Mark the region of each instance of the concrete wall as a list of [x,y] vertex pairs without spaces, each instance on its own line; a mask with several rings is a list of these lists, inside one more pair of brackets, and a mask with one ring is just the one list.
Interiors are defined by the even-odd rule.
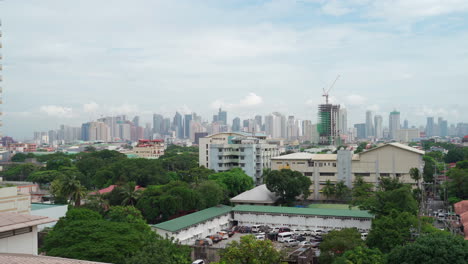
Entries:
[[191,226],[184,230],[180,230],[177,232],[172,232],[156,228],[153,229],[163,237],[167,236],[172,237],[179,240],[181,244],[188,245],[193,245],[196,239],[205,238],[206,236],[214,234],[222,229],[229,228],[229,224],[230,214],[228,213],[223,215],[222,215],[207,221]]
[[38,227],[34,226],[31,232],[23,234],[0,239],[0,253],[11,253],[30,254],[37,255],[38,243],[37,232],[37,228]]
[[14,187],[8,187],[0,188],[0,212],[9,212],[26,213],[30,213],[30,207],[31,199],[29,194],[18,194],[18,190],[16,186]]
[[267,225],[271,227],[277,227],[288,226],[292,228],[306,229],[314,229],[318,228],[325,229],[335,229],[350,228],[354,227],[359,229],[370,230],[371,226],[371,218],[365,218],[342,217],[324,216],[302,215],[273,214],[252,212],[251,212],[234,212],[234,219],[238,221],[239,225],[244,225],[248,226],[255,225]]

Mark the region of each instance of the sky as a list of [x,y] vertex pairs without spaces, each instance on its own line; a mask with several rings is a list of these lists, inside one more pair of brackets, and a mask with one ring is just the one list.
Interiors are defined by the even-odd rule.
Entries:
[[237,116],[244,119],[277,111],[301,119],[316,120],[317,105],[324,102],[323,88],[328,89],[339,74],[340,76],[330,93],[330,100],[348,110],[348,126],[365,122],[365,110],[382,115],[387,125],[389,112],[395,109],[401,111],[401,120],[408,119],[410,125],[424,125],[427,116],[443,117],[451,123],[468,122],[468,0],[273,0],[269,1],[251,0],[100,0],[65,1],[61,0],[0,0],[3,66],[3,134],[20,139],[31,138],[33,131],[45,131],[58,128],[60,124],[76,125],[107,115],[125,114],[129,116],[140,115],[143,122],[150,122],[153,112],[172,117],[176,110],[185,113],[195,112],[209,121],[220,106],[228,111],[228,121]]

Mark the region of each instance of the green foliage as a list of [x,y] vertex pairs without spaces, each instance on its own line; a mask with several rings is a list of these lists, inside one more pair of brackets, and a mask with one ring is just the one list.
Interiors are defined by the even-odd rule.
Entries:
[[225,198],[225,196],[223,188],[217,182],[208,180],[203,182],[196,187],[196,191],[200,194],[202,200],[205,207],[212,207],[217,205],[221,203]]
[[27,163],[25,164],[19,164],[8,167],[8,169],[2,172],[2,176],[4,177],[4,180],[13,181],[24,181],[33,173],[39,170],[39,167],[33,164]]
[[19,152],[20,153],[16,153],[11,159],[12,162],[26,162],[24,161],[28,158],[33,158],[36,156],[32,153],[27,153],[27,154]]
[[249,235],[241,237],[240,242],[236,241],[231,241],[225,249],[221,251],[221,259],[220,263],[227,264],[280,264],[281,254],[275,248],[270,240],[256,240],[253,235]]
[[48,160],[46,164],[47,164],[46,167],[47,170],[58,170],[62,167],[70,167],[72,166],[72,162],[70,158],[61,156],[58,156],[58,157],[51,159]]
[[66,199],[74,202],[76,206],[80,206],[82,200],[86,195],[86,189],[80,182],[77,177],[74,173],[69,171],[65,171],[65,172],[55,179],[51,184],[50,190],[54,197],[61,199]]
[[369,206],[368,204],[370,200],[369,200],[373,195],[373,184],[365,182],[362,176],[358,176],[355,180],[353,185],[352,194],[352,198],[351,205],[358,206],[362,209],[366,209],[370,207]]
[[444,152],[443,154],[441,151],[433,151],[431,152],[426,152],[426,154],[425,155],[432,158],[433,159],[438,162],[443,162],[445,158]]
[[466,154],[463,148],[459,147],[453,149],[448,151],[447,155],[445,157],[445,162],[448,163],[456,163],[456,162],[464,160]]
[[324,187],[321,190],[322,192],[325,196],[327,200],[335,194],[335,187],[331,182],[330,180],[327,180]]
[[361,152],[365,150],[368,144],[368,142],[361,142],[358,146],[354,152],[356,154]]
[[334,260],[345,252],[359,246],[364,246],[364,242],[361,238],[361,235],[356,228],[346,228],[338,231],[334,230],[328,234],[323,237],[323,241],[320,245],[321,254],[320,255],[320,263],[333,263]]
[[452,180],[447,183],[448,189],[448,193],[449,197],[456,197],[460,199],[468,199],[468,169],[465,169],[453,168],[447,173],[448,177]]
[[222,186],[228,191],[228,196],[233,197],[245,191],[252,189],[254,185],[253,179],[245,173],[241,168],[235,168],[228,171],[216,173],[209,176],[209,180],[212,180],[217,182]]
[[460,161],[456,163],[456,168],[461,169],[468,169],[468,160],[463,160],[465,161]]
[[176,244],[175,241],[168,239],[163,239],[158,236],[154,236],[147,242],[143,248],[137,252],[130,258],[125,261],[126,264],[190,264],[191,262],[190,256],[191,252],[190,247]]
[[379,190],[384,191],[389,191],[398,189],[403,187],[405,185],[401,182],[400,182],[399,178],[380,177],[379,180],[379,187],[378,185]]
[[32,173],[28,176],[27,180],[30,181],[41,184],[46,184],[50,183],[58,177],[59,177],[63,174],[61,172],[54,170],[47,170],[43,171],[36,171]]
[[335,186],[335,197],[337,200],[344,201],[349,201],[350,199],[351,191],[348,187],[344,182],[345,181],[339,181]]
[[[47,255],[69,258],[97,261],[120,264],[124,263],[125,259],[139,251],[153,234],[149,228],[143,230],[141,224],[118,222],[114,222],[101,219],[96,219],[99,214],[93,215],[90,210],[84,209],[74,209],[77,210],[87,210],[83,213],[74,211],[74,215],[78,215],[81,217],[69,218],[68,212],[65,218],[60,219],[56,226],[46,237],[42,251],[45,251]],[[82,216],[88,216],[94,216],[90,219],[82,219]]]
[[385,257],[380,250],[376,248],[372,249],[362,246],[358,246],[353,249],[348,250],[344,253],[342,257],[337,258],[332,264],[386,264]]
[[417,226],[417,219],[415,215],[407,212],[400,212],[393,210],[386,216],[380,216],[373,220],[371,230],[366,241],[367,245],[373,248],[377,248],[386,253],[390,252],[393,248],[399,245],[403,245],[409,242],[411,237],[411,230]]
[[203,181],[208,180],[208,179],[210,175],[215,173],[215,171],[208,169],[203,166],[199,167],[198,166],[196,167],[191,168],[187,171],[182,171],[178,172],[179,176],[179,180],[185,181],[185,182],[198,184]]
[[290,204],[295,201],[298,196],[302,195],[306,199],[309,194],[309,188],[311,184],[309,177],[302,175],[302,173],[288,169],[282,169],[280,170],[274,170],[269,172],[265,177],[265,182],[268,189],[273,192],[280,197],[282,203]]
[[140,211],[139,210],[132,206],[111,206],[105,215],[105,218],[111,221],[117,222],[134,223],[140,223],[145,224],[145,222]]
[[398,189],[386,191],[380,191],[376,192],[370,204],[370,212],[378,216],[383,215],[388,215],[394,210],[401,212],[407,212],[413,215],[416,215],[418,208],[418,203],[414,198],[410,186],[404,186]]
[[423,170],[423,176],[424,182],[432,182],[434,181],[435,163],[436,165],[434,158],[431,157],[427,155],[426,155],[422,157],[425,164]]
[[421,263],[430,264],[448,263],[453,264],[463,264],[468,263],[468,242],[461,237],[452,235],[449,233],[446,232],[442,233],[432,234],[421,236],[413,243],[397,247],[391,251],[387,258],[388,264],[417,264]]

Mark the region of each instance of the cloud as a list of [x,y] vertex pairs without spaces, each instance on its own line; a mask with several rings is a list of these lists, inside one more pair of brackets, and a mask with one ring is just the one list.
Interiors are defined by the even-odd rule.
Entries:
[[95,102],[91,102],[89,103],[85,103],[83,106],[83,111],[87,113],[94,113],[99,109],[99,105]]
[[361,105],[365,104],[365,103],[367,99],[364,97],[360,95],[354,94],[353,94],[346,96],[344,99],[346,104],[351,105],[349,106],[354,106]]
[[66,118],[71,118],[72,116],[72,108],[53,105],[46,105],[40,107],[40,111],[46,113],[48,116]]
[[120,115],[123,114],[136,114],[140,112],[137,105],[125,103],[119,106],[113,106],[109,107],[109,112],[112,114]]
[[237,103],[227,103],[223,100],[221,99],[217,99],[210,104],[211,108],[215,109],[220,108],[224,108],[230,110],[235,109],[239,109],[248,108],[260,105],[263,103],[263,98],[260,96],[252,92],[251,92],[243,98]]
[[335,0],[333,1],[327,1],[326,4],[323,5],[321,9],[326,14],[336,16],[341,16],[349,13],[352,12],[352,9],[344,6],[337,1]]

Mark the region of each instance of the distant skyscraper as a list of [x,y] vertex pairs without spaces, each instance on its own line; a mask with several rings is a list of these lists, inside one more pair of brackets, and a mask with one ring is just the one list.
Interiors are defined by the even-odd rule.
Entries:
[[181,139],[184,138],[184,134],[183,125],[182,115],[178,112],[176,112],[176,113],[173,120],[173,128],[175,132],[177,138]]
[[408,121],[406,118],[404,121],[403,129],[408,129],[409,127]]
[[365,123],[361,123],[359,124],[355,124],[354,126],[356,129],[356,137],[359,139],[365,139],[366,137],[366,131],[367,127]]
[[239,117],[235,117],[233,120],[232,129],[233,132],[237,132],[241,131],[240,120],[240,118]]
[[139,116],[135,116],[132,121],[134,126],[139,127],[140,125],[140,118]]
[[448,124],[447,120],[439,120],[439,125],[438,123],[439,129],[439,135],[442,137],[444,137],[448,136]]
[[435,135],[434,130],[434,118],[432,117],[427,117],[427,121],[425,133],[426,133],[426,137],[433,137]]
[[192,122],[193,116],[192,114],[191,114],[186,114],[184,118],[184,138],[190,138],[191,133],[190,125],[191,120]]
[[374,127],[372,117],[372,112],[370,111],[366,111],[366,124],[365,122],[366,128],[366,136],[364,137],[373,137],[374,135]]
[[374,134],[377,139],[379,139],[383,138],[383,130],[382,125],[383,119],[381,115],[375,115],[374,118],[374,124],[375,130]]
[[258,129],[255,130],[257,131],[261,131],[263,123],[262,122],[262,116],[258,115],[255,116],[255,121]]
[[264,121],[265,127],[265,132],[266,134],[271,136],[273,135],[274,125],[273,119],[274,119],[273,115],[270,114],[270,115],[265,116],[265,123]]
[[396,139],[397,137],[397,130],[401,129],[400,128],[400,112],[399,112],[395,110],[391,112],[390,111],[389,122],[389,138],[392,139]]
[[318,124],[319,140],[319,144],[324,145],[335,145],[340,143],[336,141],[340,140],[339,139],[338,122],[339,116],[340,105],[324,104],[319,104],[318,115]]
[[226,111],[222,111],[221,107],[220,109],[219,107],[218,118],[218,122],[219,122],[223,125],[227,125],[227,113]]
[[158,114],[153,114],[153,133],[160,134],[160,135],[163,134],[162,127],[163,129],[163,123],[164,117],[162,115]]
[[342,136],[343,135],[347,134],[348,129],[347,120],[347,110],[344,108],[339,110],[339,132]]

